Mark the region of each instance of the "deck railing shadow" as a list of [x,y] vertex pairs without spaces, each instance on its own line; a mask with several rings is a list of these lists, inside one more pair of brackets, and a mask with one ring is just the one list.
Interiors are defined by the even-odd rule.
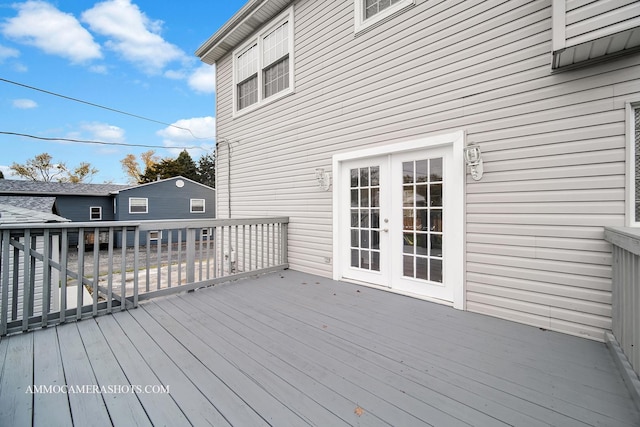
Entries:
[[287,239],[288,217],[271,218],[211,220],[178,220],[123,222],[22,224],[0,225],[0,336],[127,309],[138,305],[141,300],[211,285],[249,275],[287,268]]

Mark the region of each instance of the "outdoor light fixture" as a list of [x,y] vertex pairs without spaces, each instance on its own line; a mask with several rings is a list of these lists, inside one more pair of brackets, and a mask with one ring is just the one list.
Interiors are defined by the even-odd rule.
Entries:
[[324,168],[316,168],[315,171],[315,179],[317,180],[318,186],[321,190],[328,191],[330,187],[331,183],[330,177],[328,172],[325,172]]
[[481,179],[483,175],[483,161],[481,157],[481,151],[479,146],[475,143],[471,143],[464,148],[464,156],[466,164],[470,167],[470,170],[472,178],[477,181]]

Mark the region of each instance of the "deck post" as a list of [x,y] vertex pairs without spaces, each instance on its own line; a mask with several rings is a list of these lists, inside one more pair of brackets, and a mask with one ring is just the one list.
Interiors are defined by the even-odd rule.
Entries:
[[191,283],[195,282],[195,263],[196,241],[196,229],[192,228],[188,228],[186,231],[186,283]]

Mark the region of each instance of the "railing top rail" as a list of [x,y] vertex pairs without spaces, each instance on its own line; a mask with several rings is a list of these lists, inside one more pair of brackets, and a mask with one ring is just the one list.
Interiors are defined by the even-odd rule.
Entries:
[[605,240],[613,244],[637,255],[640,255],[640,229],[628,227],[605,227],[605,231],[604,236]]
[[80,222],[56,223],[33,223],[11,224],[0,224],[0,230],[33,229],[64,229],[87,228],[131,227],[138,227],[142,230],[147,230],[167,228],[202,228],[222,226],[248,225],[282,223],[289,223],[289,217],[261,217],[257,218],[221,219],[182,219],[160,220],[122,221],[102,221]]

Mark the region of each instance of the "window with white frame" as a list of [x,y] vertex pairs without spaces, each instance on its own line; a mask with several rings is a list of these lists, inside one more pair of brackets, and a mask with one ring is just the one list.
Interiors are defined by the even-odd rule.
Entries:
[[140,198],[131,197],[129,200],[129,214],[144,213],[148,213],[148,198]]
[[630,152],[633,153],[633,158],[630,163],[632,164],[633,171],[632,172],[633,181],[630,188],[632,196],[632,213],[631,224],[640,226],[640,103],[636,104],[631,104],[629,107],[630,115],[629,119],[630,123],[629,129],[630,137]]
[[384,20],[399,11],[415,4],[415,0],[354,0],[355,4],[355,31],[358,32]]
[[279,16],[267,27],[234,52],[234,112],[244,112],[275,99],[293,92],[293,7],[289,9]]
[[162,230],[158,231],[154,231],[149,231],[148,233],[148,237],[149,241],[157,241],[162,239]]
[[193,213],[204,213],[205,211],[205,199],[190,199],[190,212]]
[[90,207],[90,220],[101,220],[102,218],[102,207]]

